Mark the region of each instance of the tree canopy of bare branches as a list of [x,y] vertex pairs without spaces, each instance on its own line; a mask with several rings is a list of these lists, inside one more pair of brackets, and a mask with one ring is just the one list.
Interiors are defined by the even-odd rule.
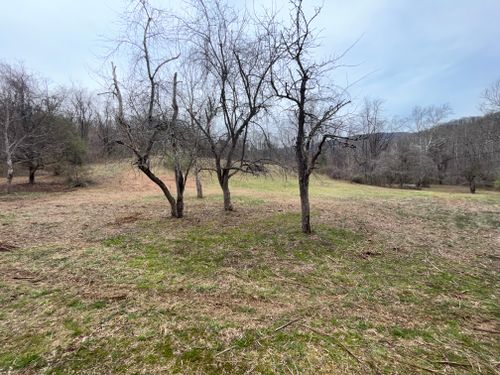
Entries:
[[252,160],[248,158],[247,152],[249,133],[259,118],[270,105],[272,96],[268,86],[268,79],[272,68],[279,56],[279,51],[273,37],[266,28],[243,13],[237,11],[221,0],[210,1],[196,0],[192,2],[196,12],[195,17],[185,24],[192,44],[191,52],[194,59],[200,63],[199,67],[205,74],[205,82],[209,95],[200,101],[203,105],[204,121],[200,121],[200,111],[190,111],[191,117],[198,126],[209,145],[214,161],[214,169],[224,197],[224,209],[229,212],[233,209],[229,187],[230,178],[239,173],[254,173],[262,169],[260,165],[263,160]]
[[344,90],[340,90],[326,83],[330,71],[336,68],[338,59],[334,58],[323,62],[317,62],[313,55],[314,50],[317,45],[317,38],[314,32],[313,24],[321,12],[318,8],[310,17],[305,14],[302,0],[293,0],[291,4],[290,23],[281,31],[280,42],[282,53],[279,65],[275,66],[272,72],[271,84],[276,97],[284,102],[292,117],[295,131],[295,148],[302,214],[301,224],[303,233],[311,233],[309,193],[309,180],[312,173],[327,141],[333,139],[345,139],[339,134],[343,125],[338,115],[340,110],[350,102]]
[[[177,100],[177,73],[172,74],[173,80],[170,84],[167,66],[179,59],[179,54],[170,52],[175,49],[168,37],[168,32],[165,28],[168,16],[162,11],[153,7],[145,0],[135,2],[135,8],[125,17],[126,32],[123,39],[119,41],[119,48],[126,48],[132,56],[130,76],[124,82],[119,80],[117,66],[112,63],[112,92],[116,102],[116,121],[122,135],[118,142],[130,150],[134,156],[137,168],[156,184],[162,191],[170,204],[172,217],[183,217],[184,203],[183,195],[190,165],[183,169],[178,158],[179,143],[177,128],[179,124],[179,108]],[[176,197],[162,179],[152,171],[152,154],[155,148],[164,146],[173,154],[176,188]]]
[[481,99],[483,100],[481,104],[481,110],[486,114],[490,113],[499,112],[500,110],[500,79],[498,79],[482,92]]

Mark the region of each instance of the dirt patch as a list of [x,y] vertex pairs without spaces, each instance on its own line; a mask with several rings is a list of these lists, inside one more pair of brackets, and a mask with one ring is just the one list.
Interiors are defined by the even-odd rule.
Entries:
[[140,219],[141,215],[142,214],[137,212],[129,215],[117,218],[111,225],[121,225],[131,223],[133,223],[139,219]]

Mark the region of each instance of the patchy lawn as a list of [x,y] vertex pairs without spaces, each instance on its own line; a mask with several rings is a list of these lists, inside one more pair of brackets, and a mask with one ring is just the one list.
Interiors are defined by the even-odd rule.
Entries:
[[27,374],[358,374],[495,374],[500,372],[499,315],[498,294],[500,250],[500,193],[481,191],[474,196],[457,190],[405,191],[350,184],[321,178],[316,178],[311,188],[314,234],[308,237],[299,232],[297,187],[293,179],[269,178],[238,178],[232,182],[235,212],[223,213],[221,195],[215,183],[206,177],[206,199],[195,199],[193,186],[189,184],[185,219],[169,219],[167,204],[154,186],[129,167],[110,165],[94,167],[94,176],[100,183],[85,189],[63,191],[46,188],[44,192],[0,195],[0,373]]

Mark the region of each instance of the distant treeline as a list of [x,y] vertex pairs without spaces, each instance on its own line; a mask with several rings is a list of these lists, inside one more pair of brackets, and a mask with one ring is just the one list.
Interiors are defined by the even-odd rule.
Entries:
[[[468,185],[473,193],[476,186],[500,188],[500,112],[439,123],[440,119],[450,113],[447,106],[422,108],[417,107],[407,120],[389,121],[381,116],[382,101],[368,99],[360,112],[344,120],[351,124],[345,139],[329,140],[327,150],[318,161],[317,171],[333,178],[343,179],[358,183],[406,188],[420,188],[433,184]],[[28,176],[26,181],[33,184],[38,171],[44,169],[56,174],[63,174],[72,185],[85,183],[82,170],[87,163],[130,158],[125,148],[119,146],[121,131],[116,122],[116,110],[111,101],[80,88],[61,89],[49,93],[41,80],[21,66],[2,65],[3,91],[11,94],[3,100],[3,121],[9,113],[9,126],[3,128],[3,141],[0,145],[1,157],[0,172],[15,166]],[[278,135],[281,126],[275,126],[271,135],[261,131],[251,133],[245,146],[239,144],[238,149],[246,148],[244,153],[254,160],[264,160],[263,164],[255,164],[251,173],[266,173],[265,164],[275,164],[288,170],[293,170],[295,162],[294,140]],[[209,143],[202,135],[198,142],[199,170],[210,169],[212,156]],[[417,131],[386,131],[387,127],[413,126]],[[156,147],[152,150],[169,166],[169,158],[161,158],[161,148]],[[180,133],[192,135],[188,123]],[[9,167],[8,158],[14,166]],[[179,127],[184,127],[181,119]]]
[[500,112],[478,117],[470,117],[439,124],[423,130],[414,132],[376,132],[369,134],[362,134],[360,140],[353,142],[355,148],[347,148],[333,144],[322,163],[322,170],[335,178],[345,179],[359,183],[377,185],[421,188],[433,184],[469,185],[472,193],[477,185],[499,188],[500,168]]

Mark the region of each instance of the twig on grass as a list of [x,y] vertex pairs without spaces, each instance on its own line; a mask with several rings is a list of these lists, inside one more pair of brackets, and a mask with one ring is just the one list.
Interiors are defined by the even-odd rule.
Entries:
[[476,327],[474,327],[474,330],[487,333],[496,334],[500,334],[500,331],[496,330],[492,330]]
[[279,331],[302,319],[303,318],[297,318],[295,319],[290,321],[276,328],[274,331],[275,332]]
[[231,346],[215,354],[214,357],[220,356],[221,355],[237,347],[235,346]]
[[462,363],[449,361],[441,360],[440,361],[436,361],[432,362],[434,363],[451,366],[458,367],[472,367],[471,364],[467,363]]
[[425,367],[420,366],[413,363],[404,361],[399,361],[402,363],[418,369],[432,373],[440,374],[444,374],[442,372],[437,370]]

